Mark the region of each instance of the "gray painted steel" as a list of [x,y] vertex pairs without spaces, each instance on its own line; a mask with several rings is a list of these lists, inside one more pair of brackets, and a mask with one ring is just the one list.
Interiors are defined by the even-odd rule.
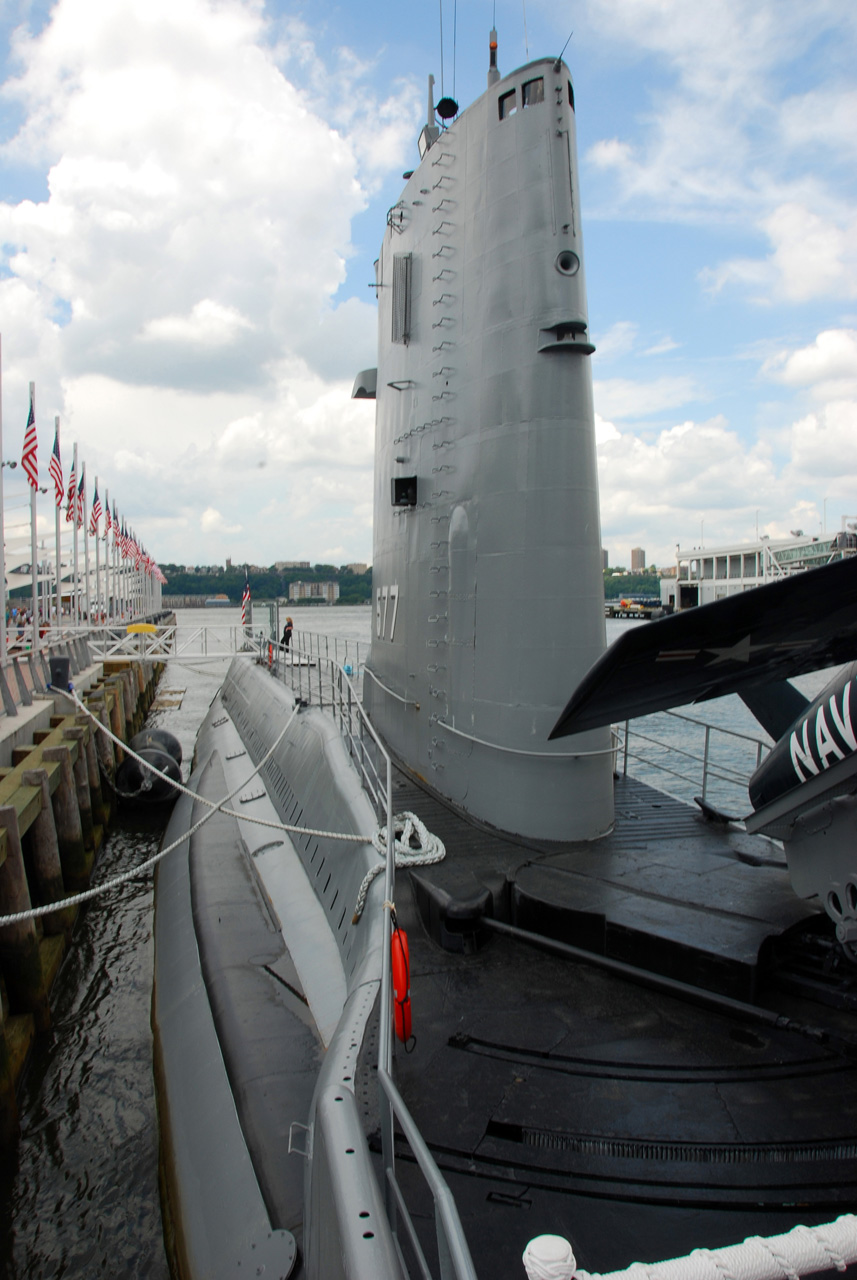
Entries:
[[[353,843],[281,833],[218,816],[220,835],[195,835],[196,874],[203,875],[202,840],[211,845],[207,876],[222,895],[223,824],[232,824],[235,864],[252,863],[264,892],[274,845],[288,840],[299,862],[291,861],[291,876],[305,876],[327,920],[314,917],[313,932],[292,925],[282,931],[289,958],[282,964],[271,959],[270,945],[255,939],[244,962],[235,959],[233,931],[248,929],[226,892],[222,917],[229,927],[219,940],[217,902],[205,928],[193,892],[186,847],[176,851],[160,868],[157,893],[154,1021],[164,1153],[182,1252],[190,1277],[235,1275],[236,1261],[249,1257],[273,1275],[286,1276],[296,1254],[291,1233],[272,1229],[265,1202],[273,1203],[272,1172],[285,1155],[285,1136],[292,1118],[301,1123],[297,1075],[293,1111],[280,1115],[267,1136],[277,1151],[258,1150],[264,1137],[259,1100],[252,1099],[253,1079],[275,1080],[290,1052],[277,1038],[285,1024],[281,1015],[266,1029],[258,1025],[258,1011],[247,1005],[245,1034],[228,986],[240,996],[261,968],[285,974],[299,991],[301,970],[326,964],[328,984],[343,986],[345,1000],[320,1066],[308,1117],[310,1134],[301,1189],[279,1212],[290,1217],[295,1204],[304,1271],[310,1277],[397,1278],[401,1273],[354,1097],[354,1080],[366,1030],[376,1011],[381,969],[383,877],[373,883],[360,924],[351,924],[360,880],[379,858],[369,840],[377,822],[331,717],[308,707],[298,714],[268,765],[231,804],[236,811],[265,785],[264,803],[273,802],[273,817],[302,826],[356,834]],[[214,797],[209,780],[218,779],[217,799],[226,794],[265,756],[294,708],[294,695],[260,667],[236,660],[199,733],[191,787]],[[177,805],[166,838],[173,841],[202,814],[184,796]],[[317,927],[329,929],[334,945],[321,945]],[[252,1071],[240,1062],[242,1034]],[[247,755],[229,760],[241,743]],[[300,1155],[286,1156],[299,1169]]]
[[[364,698],[374,723],[397,755],[441,792],[478,817],[506,830],[555,839],[595,838],[612,826],[612,770],[607,754],[552,761],[523,753],[569,754],[569,746],[546,741],[566,698],[604,648],[603,590],[591,373],[570,75],[564,64],[541,59],[496,83],[431,145],[391,213],[377,266],[379,311],[373,588],[377,616]],[[607,751],[608,731],[597,729],[573,744],[579,753]]]
[[[295,1241],[290,1231],[272,1229],[238,1120],[201,973],[195,934],[191,922],[190,878],[186,854],[168,858],[159,866],[155,926],[155,990],[153,1018],[162,1154],[171,1186],[171,1207],[184,1265],[191,1277],[253,1274],[261,1264],[271,1276],[286,1277],[295,1259]],[[192,801],[182,796],[175,807],[165,839],[169,844],[191,825]]]

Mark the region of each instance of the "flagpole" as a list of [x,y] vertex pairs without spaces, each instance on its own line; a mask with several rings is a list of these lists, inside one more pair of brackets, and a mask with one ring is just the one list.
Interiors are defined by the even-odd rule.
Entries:
[[112,584],[113,618],[115,623],[117,616],[117,591],[116,558],[117,535],[116,526],[116,506],[114,501],[114,517],[112,535],[111,558],[111,578]]
[[87,625],[91,627],[92,621],[90,582],[90,567],[89,544],[87,510],[87,499],[85,477],[85,464],[82,464],[81,473],[82,525],[84,552],[85,582],[85,597]]
[[[99,542],[99,532],[97,525],[94,530],[95,552],[95,607],[97,616],[96,621],[100,620],[100,610],[99,606],[100,594],[100,565]],[[95,501],[98,493],[98,478],[96,475],[94,490],[92,514],[92,520],[95,521],[96,509]]]
[[113,610],[113,620],[116,621],[117,615],[117,589],[116,566],[117,529],[116,522],[116,505],[114,501],[112,538],[111,555],[111,572],[112,588]]
[[[61,497],[59,503],[55,502],[55,532],[56,554],[56,624],[59,629],[62,624],[62,584],[61,541]],[[55,421],[56,440],[59,440],[60,419],[57,414]]]
[[[33,654],[38,652],[38,577],[37,554],[36,511],[37,486],[30,482],[31,557],[32,591],[33,634],[32,647]],[[29,385],[31,412],[35,419],[35,384],[32,380]]]
[[75,478],[75,490],[72,500],[73,563],[73,595],[74,601],[72,615],[72,622],[74,626],[78,626],[80,619],[80,601],[79,597],[80,589],[77,509],[78,446],[76,442],[73,447],[73,474]]
[[[0,619],[0,661],[5,665],[8,656],[6,618],[7,602],[5,556],[5,539],[3,493],[3,470],[0,466],[0,583],[2,583],[2,619]],[[2,354],[0,350],[0,460],[2,460]]]
[[105,543],[104,566],[105,577],[104,584],[104,613],[105,623],[109,623],[110,617],[109,605],[110,597],[109,570],[109,532],[108,525],[109,503],[109,491],[105,488],[105,500],[104,504],[105,520],[105,528],[104,539]]

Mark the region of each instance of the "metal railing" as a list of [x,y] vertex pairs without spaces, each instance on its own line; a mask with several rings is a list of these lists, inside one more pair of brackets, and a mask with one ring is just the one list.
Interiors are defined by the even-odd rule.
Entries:
[[[319,636],[314,637],[315,643],[304,647],[305,634],[294,633],[290,648],[258,636],[258,661],[270,668],[272,675],[289,684],[303,703],[330,711],[379,815],[385,815],[388,836],[385,865],[385,934],[382,955],[378,1065],[378,1077],[385,1206],[396,1250],[405,1274],[410,1275],[399,1236],[399,1222],[423,1280],[433,1279],[395,1172],[395,1122],[407,1142],[433,1198],[440,1280],[476,1280],[476,1275],[454,1198],[417,1126],[392,1079],[392,1041],[393,1003],[391,961],[392,911],[395,892],[395,849],[392,789],[392,761],[365,712],[350,677],[355,671],[339,664],[336,644],[333,658],[320,652]],[[359,667],[359,645],[355,645],[355,662]]]
[[354,640],[301,630],[295,630],[293,634],[293,644],[310,657],[324,656],[342,667],[356,678],[360,673],[367,647],[364,641],[362,645],[364,656],[361,660],[361,642]]
[[258,642],[247,629],[239,625],[203,625],[192,627],[173,623],[157,627],[157,631],[128,633],[126,627],[105,626],[87,633],[92,654],[96,660],[109,660],[115,658],[195,658],[221,659],[245,653],[252,657],[256,655]]
[[709,803],[737,806],[745,811],[748,805],[747,784],[750,776],[771,749],[771,744],[760,737],[704,722],[678,711],[666,711],[613,727],[618,755],[621,754],[623,776],[629,775],[629,762],[634,762],[633,775],[647,781],[651,778],[655,786],[689,803],[697,796]]

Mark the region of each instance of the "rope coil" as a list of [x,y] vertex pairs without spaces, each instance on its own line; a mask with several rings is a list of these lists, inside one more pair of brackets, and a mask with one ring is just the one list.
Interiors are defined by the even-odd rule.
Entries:
[[[394,856],[396,869],[435,864],[446,857],[446,847],[439,838],[430,833],[418,817],[410,811],[404,811],[393,818],[394,838]],[[384,860],[377,863],[367,872],[359,888],[352,923],[358,923],[363,913],[369,888],[376,877],[385,869],[387,852],[387,825],[379,828],[373,837],[373,845]]]

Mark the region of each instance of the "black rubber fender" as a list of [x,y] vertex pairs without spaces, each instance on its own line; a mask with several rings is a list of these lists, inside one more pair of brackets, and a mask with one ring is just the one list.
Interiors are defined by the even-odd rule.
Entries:
[[170,756],[180,766],[182,762],[182,750],[180,742],[173,734],[163,728],[153,727],[142,730],[129,741],[129,748],[139,754],[149,748],[164,752]]
[[116,789],[123,798],[149,803],[158,803],[174,800],[179,793],[169,780],[181,782],[181,769],[171,755],[154,747],[144,747],[141,751],[134,747],[141,759],[153,767],[148,769],[136,759],[129,756],[120,765],[116,775]]

